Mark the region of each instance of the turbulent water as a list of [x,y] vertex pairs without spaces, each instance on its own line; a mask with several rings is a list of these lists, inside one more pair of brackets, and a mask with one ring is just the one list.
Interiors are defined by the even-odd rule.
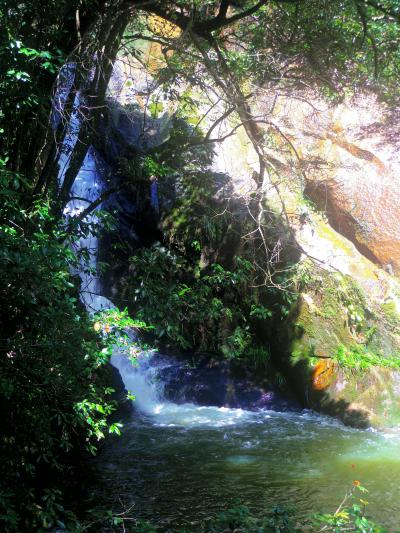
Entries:
[[190,403],[176,404],[163,399],[162,369],[143,363],[133,368],[126,359],[114,355],[113,364],[119,368],[126,388],[137,395],[134,411],[126,417],[123,435],[106,445],[95,464],[96,475],[92,495],[115,509],[131,509],[130,516],[145,518],[162,525],[164,530],[177,531],[183,525],[190,531],[195,529],[198,522],[239,501],[246,504],[257,514],[278,505],[294,509],[300,521],[317,511],[333,512],[354,480],[358,480],[369,489],[370,516],[393,529],[400,523],[400,488],[397,481],[400,474],[400,440],[396,434],[386,435],[349,428],[332,419],[307,411],[300,412],[263,410],[258,412],[235,409],[201,406]]

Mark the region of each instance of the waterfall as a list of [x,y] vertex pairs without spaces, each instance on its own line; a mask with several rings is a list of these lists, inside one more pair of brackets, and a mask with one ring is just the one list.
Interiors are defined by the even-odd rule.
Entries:
[[[136,364],[132,363],[126,354],[116,349],[111,358],[111,364],[118,369],[126,389],[135,397],[134,406],[143,415],[152,417],[153,423],[163,426],[179,426],[190,427],[204,425],[218,427],[235,424],[253,417],[254,413],[240,409],[210,406],[201,406],[188,402],[179,404],[166,400],[164,395],[163,372],[168,363],[153,365],[153,356],[144,352],[138,355]],[[83,255],[78,272],[81,279],[81,299],[90,314],[100,310],[114,308],[113,303],[101,294],[102,289],[97,268],[98,246],[98,237],[90,232],[85,236],[80,238],[74,245],[74,251],[77,256]],[[78,215],[93,201],[97,199],[103,188],[103,167],[100,155],[90,146],[83,165],[76,178],[71,191],[72,199],[67,205],[63,214],[67,217],[73,217]],[[86,222],[93,225],[101,224],[95,211],[86,217]],[[59,178],[61,183],[68,164],[68,150],[61,160],[63,169]],[[73,145],[79,128],[75,128],[74,132],[67,139],[69,148]],[[156,188],[152,195],[156,196]]]
[[[154,365],[152,354],[140,353],[135,364],[131,362],[127,355],[116,348],[111,358],[111,364],[118,369],[126,389],[136,398],[134,402],[135,408],[145,416],[152,416],[153,423],[165,426],[184,426],[211,425],[216,427],[234,424],[253,416],[254,413],[240,409],[210,406],[200,406],[193,403],[175,403],[167,400],[164,395],[163,370],[168,363]],[[90,314],[102,310],[115,308],[114,304],[102,294],[102,288],[97,266],[98,258],[98,229],[94,232],[90,231],[75,242],[73,248],[76,256],[80,261],[75,273],[81,278],[81,300]],[[90,146],[70,192],[72,198],[67,204],[63,213],[66,219],[78,216],[93,202],[97,200],[104,189],[104,172],[105,164],[94,147]],[[74,108],[59,160],[60,169],[58,179],[60,187],[70,162],[71,154],[77,141],[81,124],[79,109],[81,96],[76,94]],[[64,73],[64,81],[56,91],[53,118],[55,128],[60,119],[68,88],[74,75],[74,66],[66,66]],[[154,209],[159,211],[158,189],[156,180],[151,185],[151,202]],[[95,210],[85,218],[85,222],[94,228],[102,224]],[[101,208],[101,203],[97,208]]]
[[111,363],[118,369],[126,389],[135,396],[135,408],[146,416],[150,416],[154,424],[162,426],[181,426],[186,427],[205,426],[220,427],[231,425],[250,420],[256,416],[256,412],[252,412],[242,409],[211,406],[202,406],[189,402],[177,403],[167,400],[164,393],[165,382],[163,374],[167,368],[174,364],[171,359],[164,357],[161,361],[156,359],[153,355],[144,352],[139,355],[135,364],[131,363],[127,356],[115,351],[111,358]]
[[[97,269],[98,245],[98,237],[90,232],[81,238],[74,244],[74,251],[77,257],[80,257],[80,266],[77,273],[81,279],[81,299],[90,314],[103,309],[114,308],[113,303],[101,294],[101,286]],[[99,156],[92,147],[90,147],[83,164],[76,178],[71,191],[72,199],[67,205],[64,211],[65,217],[73,217],[78,215],[92,202],[98,198],[102,191],[102,176],[99,166],[101,164]],[[94,226],[100,223],[100,222],[95,212],[86,217],[85,221],[89,224]]]
[[159,379],[158,370],[151,365],[151,361],[152,355],[145,352],[139,354],[134,365],[125,354],[115,351],[111,358],[111,364],[119,371],[126,389],[135,396],[135,406],[142,412],[148,414],[156,414],[164,400],[163,387],[163,382]]
[[[98,245],[98,237],[90,231],[73,245],[74,252],[79,259],[80,266],[75,273],[81,278],[81,285],[80,296],[82,302],[90,314],[100,310],[114,308],[112,302],[102,295],[99,277],[97,269]],[[94,148],[90,145],[82,166],[77,175],[70,192],[71,199],[67,204],[64,210],[64,218],[72,218],[82,213],[92,202],[96,200],[102,192],[104,187],[103,178],[104,170],[104,163]],[[71,155],[77,141],[81,125],[79,110],[81,99],[79,93],[75,96],[74,107],[59,159],[59,169],[58,182],[61,187],[70,162]],[[61,83],[56,92],[52,120],[55,128],[58,124],[67,93],[72,82],[74,74],[74,66],[67,64],[61,72]],[[94,227],[100,223],[95,211],[85,218],[85,222]]]

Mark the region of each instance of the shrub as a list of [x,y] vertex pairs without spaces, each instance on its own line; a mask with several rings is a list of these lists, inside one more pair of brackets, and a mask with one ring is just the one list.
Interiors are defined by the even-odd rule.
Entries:
[[73,466],[82,451],[95,452],[97,441],[110,431],[116,431],[119,426],[109,426],[106,420],[115,407],[109,396],[113,390],[106,387],[104,363],[108,360],[108,353],[104,349],[104,337],[93,329],[93,325],[79,301],[78,281],[71,276],[70,272],[75,260],[70,245],[75,236],[70,235],[51,217],[48,205],[40,204],[28,212],[21,209],[22,201],[4,173],[0,173],[0,300],[2,312],[0,327],[0,409],[3,414],[0,442],[1,461],[0,466],[0,530],[5,531],[43,531],[53,526],[70,527],[76,522],[73,514],[64,509],[63,494],[72,478]]

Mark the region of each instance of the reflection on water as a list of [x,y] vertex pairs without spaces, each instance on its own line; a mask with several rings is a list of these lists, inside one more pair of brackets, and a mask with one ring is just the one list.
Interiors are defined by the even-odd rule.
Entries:
[[349,428],[332,419],[307,411],[300,412],[250,411],[164,402],[156,394],[147,410],[133,413],[126,423],[122,436],[108,443],[96,461],[95,466],[97,479],[94,483],[93,497],[116,509],[134,504],[135,515],[163,524],[171,531],[179,531],[179,525],[190,524],[189,531],[195,531],[194,523],[234,504],[239,500],[257,513],[277,505],[296,507],[299,517],[306,517],[315,511],[333,512],[341,501],[346,490],[356,478],[369,489],[370,515],[374,520],[394,529],[400,522],[400,439],[395,433],[386,435]]

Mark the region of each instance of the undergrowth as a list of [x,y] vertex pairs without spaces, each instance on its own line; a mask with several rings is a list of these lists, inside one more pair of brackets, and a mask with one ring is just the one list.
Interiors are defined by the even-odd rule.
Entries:
[[39,203],[28,211],[21,208],[20,191],[22,187],[15,175],[0,171],[0,304],[2,311],[0,326],[0,409],[3,415],[0,442],[0,530],[6,532],[34,531],[41,532],[55,528],[72,530],[78,526],[78,520],[69,508],[65,495],[80,488],[76,469],[87,453],[95,454],[99,440],[108,434],[120,432],[120,423],[109,421],[109,416],[115,409],[115,403],[111,398],[113,391],[107,384],[107,370],[105,365],[109,359],[111,347],[116,341],[115,333],[119,322],[122,327],[141,325],[116,312],[90,319],[79,300],[79,281],[71,275],[71,269],[80,266],[71,249],[71,244],[90,229],[83,226],[70,233],[64,225],[54,219],[47,203]]

